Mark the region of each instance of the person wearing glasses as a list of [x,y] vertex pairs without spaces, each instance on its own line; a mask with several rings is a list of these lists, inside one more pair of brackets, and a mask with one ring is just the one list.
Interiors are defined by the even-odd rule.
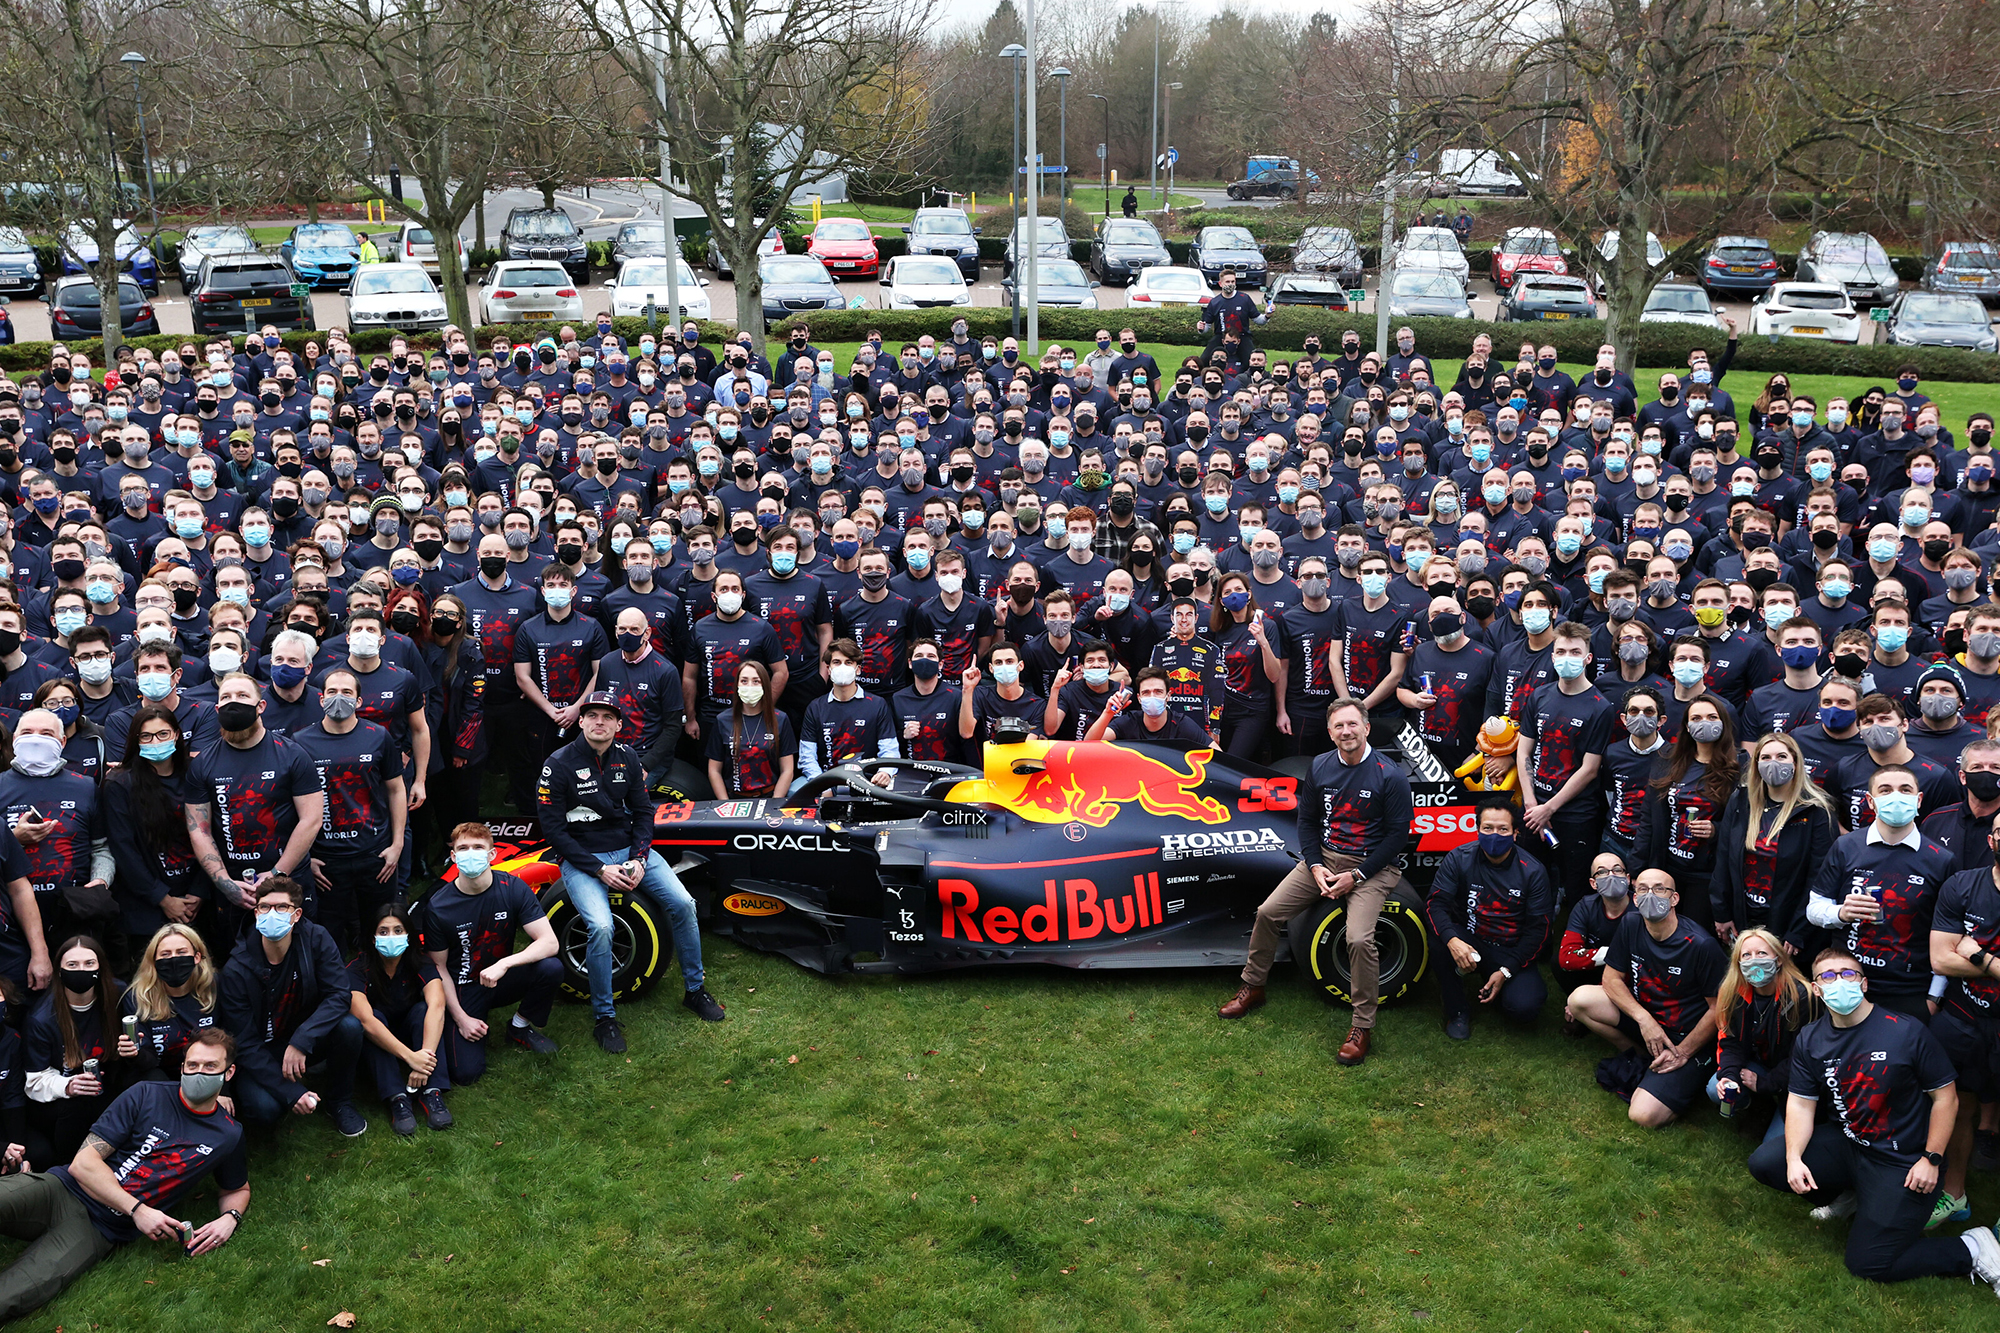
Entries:
[[[1953,1064],[1920,1019],[1870,1002],[1868,971],[1845,946],[1821,950],[1810,970],[1811,982],[1829,1013],[1803,1028],[1794,1044],[1783,1138],[1766,1140],[1750,1158],[1750,1173],[1763,1185],[1802,1196],[1813,1205],[1814,1221],[1854,1217],[1845,1252],[1846,1267],[1856,1277],[1891,1283],[1925,1276],[1974,1277],[2000,1290],[2000,1242],[1989,1227],[1973,1227],[1958,1237],[1923,1235],[1939,1189],[1939,1173],[1954,1127],[1958,1102]],[[1821,1099],[1831,1104],[1822,1119]]]

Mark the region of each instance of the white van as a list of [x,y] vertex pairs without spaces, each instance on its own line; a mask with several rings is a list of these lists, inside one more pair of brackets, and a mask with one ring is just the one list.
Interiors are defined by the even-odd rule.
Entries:
[[1462,195],[1524,196],[1527,192],[1522,182],[1494,151],[1488,150],[1446,149],[1440,155],[1440,175],[1456,181],[1455,193]]

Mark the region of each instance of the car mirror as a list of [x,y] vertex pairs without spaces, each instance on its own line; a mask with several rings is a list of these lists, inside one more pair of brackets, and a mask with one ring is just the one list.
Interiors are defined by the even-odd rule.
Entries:
[[344,296],[352,297],[353,291],[353,285],[351,282],[340,287],[340,293]]
[[616,276],[607,277],[603,285],[607,290],[615,289],[618,286]]
[[699,276],[697,280],[700,286],[706,287],[711,284],[711,279],[706,276]]
[[907,236],[912,232],[912,224],[902,224],[899,228],[900,231]]
[[983,227],[980,226],[971,227],[971,234],[976,237],[983,235]]

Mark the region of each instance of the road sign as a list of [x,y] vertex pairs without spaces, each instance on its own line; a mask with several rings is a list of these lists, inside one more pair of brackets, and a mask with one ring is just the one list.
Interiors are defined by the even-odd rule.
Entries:
[[1178,158],[1178,153],[1177,148],[1170,146],[1166,151],[1165,156],[1169,165],[1177,164]]
[[1107,145],[1101,142],[1097,144],[1096,155],[1100,161],[1107,159]]
[[295,282],[290,285],[290,297],[301,300],[309,299],[311,290],[309,285],[305,283]]
[[1365,301],[1366,295],[1365,289],[1349,289],[1347,295],[1349,302],[1354,305],[1360,305]]
[[1871,310],[1871,317],[1874,322],[1885,323],[1890,319],[1890,308],[1878,306]]
[[[1066,165],[1044,165],[1037,169],[1040,174],[1064,174],[1067,170]],[[1028,174],[1028,167],[1017,168],[1017,174],[1022,175]]]

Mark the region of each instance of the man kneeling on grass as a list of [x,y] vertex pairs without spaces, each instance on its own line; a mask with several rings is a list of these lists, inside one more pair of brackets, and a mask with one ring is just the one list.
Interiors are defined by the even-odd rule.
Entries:
[[[119,1246],[140,1237],[180,1243],[188,1255],[206,1254],[232,1239],[250,1199],[241,1125],[216,1102],[224,1083],[233,1073],[234,1037],[220,1026],[199,1030],[183,1053],[179,1083],[142,1080],[118,1096],[98,1119],[71,1164],[45,1172],[0,1177],[0,1232],[31,1243],[0,1276],[0,1321],[10,1321],[44,1305]],[[197,1228],[176,1218],[171,1211],[211,1171],[222,1189],[217,1218]]]
[[1623,1053],[1642,1043],[1649,1059],[1630,1097],[1630,1120],[1645,1127],[1662,1128],[1703,1100],[1716,1058],[1715,1002],[1727,965],[1726,954],[1708,930],[1676,916],[1679,899],[1672,877],[1661,869],[1642,870],[1634,886],[1633,909],[1622,916],[1609,947],[1600,985],[1578,987],[1570,997],[1567,1013]]

